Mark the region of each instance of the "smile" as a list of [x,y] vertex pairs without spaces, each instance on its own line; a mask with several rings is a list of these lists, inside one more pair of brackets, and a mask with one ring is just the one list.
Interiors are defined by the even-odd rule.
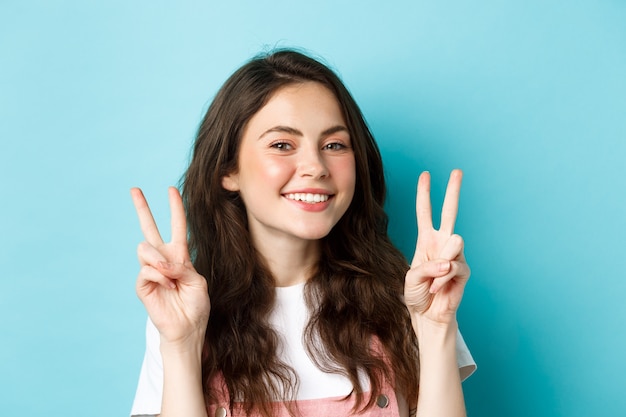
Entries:
[[300,193],[291,193],[289,194],[285,194],[285,197],[291,200],[305,202],[305,203],[314,204],[328,201],[330,195],[324,194]]

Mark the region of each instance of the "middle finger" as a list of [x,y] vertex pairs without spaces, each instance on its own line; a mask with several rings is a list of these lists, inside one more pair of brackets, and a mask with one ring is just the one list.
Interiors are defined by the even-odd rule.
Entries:
[[451,235],[453,233],[458,212],[458,208],[462,176],[462,170],[456,169],[451,172],[445,196],[442,209],[440,230]]

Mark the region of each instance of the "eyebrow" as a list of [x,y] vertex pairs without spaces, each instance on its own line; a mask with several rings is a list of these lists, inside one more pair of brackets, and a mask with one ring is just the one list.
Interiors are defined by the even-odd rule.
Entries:
[[[280,125],[271,128],[266,131],[259,136],[259,139],[263,138],[267,134],[276,132],[281,133],[285,133],[298,136],[305,136],[300,130],[287,126]],[[336,125],[325,130],[321,134],[321,138],[338,132],[344,132],[349,133],[348,129],[342,125]]]

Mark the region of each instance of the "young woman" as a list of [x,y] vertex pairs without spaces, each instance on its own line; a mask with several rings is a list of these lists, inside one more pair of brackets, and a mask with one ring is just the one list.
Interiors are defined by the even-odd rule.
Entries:
[[141,266],[136,289],[149,314],[147,349],[132,414],[171,416],[409,416],[463,416],[465,412],[460,379],[475,366],[457,330],[456,314],[470,271],[464,259],[462,238],[454,234],[462,172],[453,170],[447,189],[439,231],[432,228],[429,173],[420,175],[416,202],[419,233],[415,253],[410,267],[387,237],[387,218],[383,210],[385,187],[381,156],[359,109],[340,79],[322,63],[296,51],[282,50],[249,61],[227,80],[205,115],[196,138],[192,160],[183,180],[181,196],[175,188],[170,188],[172,242],[164,243],[140,189],[130,190],[145,238],[137,250]]

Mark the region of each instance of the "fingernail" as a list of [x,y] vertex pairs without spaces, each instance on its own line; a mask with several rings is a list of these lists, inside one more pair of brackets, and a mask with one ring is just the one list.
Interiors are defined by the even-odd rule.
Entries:
[[175,289],[176,287],[175,283],[170,281],[168,284],[169,288],[171,289]]
[[163,269],[171,269],[171,264],[167,262],[160,261],[159,263],[159,267]]
[[429,291],[431,294],[435,294],[437,291],[438,290],[435,284],[432,284],[429,290]]
[[441,262],[439,265],[439,271],[442,272],[447,272],[450,268],[450,262]]

